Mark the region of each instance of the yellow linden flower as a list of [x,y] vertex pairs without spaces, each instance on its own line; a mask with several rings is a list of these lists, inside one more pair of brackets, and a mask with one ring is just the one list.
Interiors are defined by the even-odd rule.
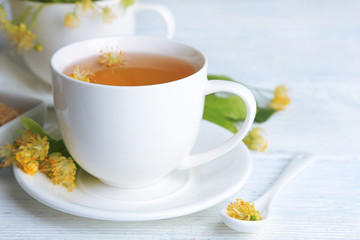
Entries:
[[73,28],[77,28],[80,24],[80,20],[78,16],[73,12],[71,12],[65,15],[64,24],[65,27]]
[[83,0],[79,2],[76,2],[76,5],[80,6],[83,12],[85,12],[89,10],[93,10],[94,8],[94,6],[92,0]]
[[46,136],[42,137],[36,133],[31,133],[30,131],[26,130],[24,134],[15,139],[14,144],[9,144],[4,146],[0,146],[0,159],[3,158],[0,163],[0,167],[5,167],[10,166],[15,163],[16,165],[26,173],[32,175],[36,174],[39,170],[47,175],[54,184],[61,184],[67,188],[70,192],[75,186],[75,177],[77,168],[71,157],[66,158],[59,152],[49,154],[50,144]]
[[15,140],[16,144],[19,146],[18,149],[20,152],[24,152],[24,156],[28,156],[30,153],[30,158],[42,161],[43,160],[44,160],[48,153],[49,149],[49,143],[47,138],[45,135],[42,139],[38,133],[33,134],[28,131],[26,131],[21,137]]
[[18,25],[20,32],[22,32],[26,31],[27,27],[26,24],[21,22],[21,23],[18,24]]
[[106,52],[102,50],[100,52],[101,54],[98,59],[98,63],[108,66],[121,65],[125,63],[125,52],[120,50],[121,51],[117,51],[115,48],[111,48],[106,51]]
[[37,161],[33,161],[22,165],[21,167],[25,173],[30,174],[28,175],[33,175],[38,172],[38,168],[39,164]]
[[38,171],[39,162],[44,160],[48,153],[49,147],[49,143],[45,135],[42,139],[39,134],[32,134],[27,131],[25,134],[15,140],[16,146],[18,146],[15,153],[15,159],[18,165],[25,173],[33,175]]
[[38,170],[38,162],[36,158],[32,155],[32,153],[31,149],[24,146],[21,146],[21,149],[19,148],[15,155],[16,163],[17,161],[17,166],[22,169],[25,173],[32,175],[34,175]]
[[230,203],[227,208],[228,215],[231,217],[241,220],[250,221],[254,221],[261,220],[262,218],[259,211],[255,209],[254,204],[251,204],[241,199],[236,199],[235,203]]
[[103,8],[102,9],[102,13],[101,11],[100,16],[102,19],[103,23],[112,23],[113,20],[116,19],[117,16],[116,15],[112,8],[108,6],[107,6]]
[[79,66],[73,66],[73,73],[69,75],[71,78],[82,81],[90,83],[89,82],[92,80],[91,71],[85,67],[82,71]]
[[33,157],[31,149],[32,151],[32,149],[25,146],[20,146],[15,154],[15,158],[18,163],[22,166],[29,162],[35,161],[37,159],[33,158]]
[[21,34],[21,37],[19,43],[17,45],[18,51],[28,51],[34,48],[35,45],[34,44],[35,36],[31,31],[27,30]]
[[257,128],[253,128],[243,140],[243,141],[247,146],[249,149],[262,152],[266,150],[268,146],[268,142],[266,138],[265,137],[265,131],[260,127],[255,127]]
[[7,19],[5,18],[7,18],[7,14],[3,6],[1,4],[0,6],[0,25],[3,21],[4,23]]
[[35,50],[39,52],[42,52],[43,50],[43,46],[39,43],[37,43],[34,47]]
[[66,158],[59,153],[52,153],[44,161],[40,163],[40,171],[41,171],[47,175],[54,184],[61,184],[67,188],[70,192],[75,186],[75,181],[76,169],[77,169],[75,164],[71,157]]
[[37,133],[32,140],[34,140],[27,146],[31,146],[31,147],[33,150],[33,156],[37,159],[41,161],[42,160],[44,160],[48,153],[49,149],[49,143],[47,138],[45,135],[42,139]]
[[281,110],[285,108],[290,102],[290,99],[287,94],[287,90],[286,86],[282,85],[277,87],[276,88],[274,92],[274,97],[270,102],[269,106],[274,109],[277,110]]
[[8,39],[10,40],[10,44],[12,45],[16,45],[18,49],[19,53],[21,51],[27,51],[33,48],[34,46],[35,35],[28,29],[25,23],[20,23],[17,25],[11,24],[5,25],[8,35]]
[[0,17],[0,31],[4,30],[3,29],[7,31],[9,30],[7,29],[11,26],[11,22],[5,19],[1,19]]
[[13,45],[17,43],[15,42],[17,37],[18,27],[18,25],[11,24],[11,22],[9,21],[7,21],[3,23],[2,27],[6,30],[8,39],[12,42],[9,43]]
[[16,146],[26,145],[28,141],[32,141],[33,135],[29,130],[25,130],[24,134],[23,134],[19,137],[15,139]]
[[12,164],[15,160],[15,153],[16,149],[14,145],[10,144],[4,146],[0,146],[0,159],[3,158],[3,159],[0,163],[0,167],[7,167],[12,165]]

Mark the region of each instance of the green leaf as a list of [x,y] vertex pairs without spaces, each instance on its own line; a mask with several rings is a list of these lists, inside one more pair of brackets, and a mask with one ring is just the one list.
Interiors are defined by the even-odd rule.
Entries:
[[[214,123],[234,133],[238,132],[237,126],[236,126],[238,122],[244,120],[246,116],[246,106],[244,102],[240,97],[236,95],[232,95],[227,97],[218,96],[215,94],[210,94],[205,97],[205,104],[203,118],[204,119]],[[222,80],[236,82],[235,80],[227,76],[223,75],[212,75],[208,74],[208,80]]]
[[210,94],[205,97],[205,105],[204,109],[203,118],[207,120],[223,127],[234,133],[237,132],[237,128],[235,124],[239,121],[245,119],[246,115],[246,106],[243,100],[239,96],[233,95],[226,97],[220,97],[214,94]]
[[255,122],[260,123],[262,123],[269,119],[276,111],[275,109],[269,108],[259,108],[258,106],[256,115],[255,120]]
[[20,120],[22,124],[25,128],[26,129],[33,133],[38,133],[42,139],[45,135],[50,141],[56,141],[56,140],[46,133],[38,123],[33,120],[29,118],[23,117],[21,117]]
[[208,74],[207,76],[208,80],[224,80],[229,81],[236,82],[235,80],[225,75],[214,75]]
[[51,142],[49,150],[49,154],[56,152],[60,152],[63,156],[67,157],[71,157],[71,156],[66,147],[63,140],[61,139],[59,140],[58,140]]
[[236,126],[234,121],[231,120],[218,115],[216,112],[210,109],[204,111],[203,118],[204,119],[214,123],[234,133],[236,133],[238,130]]
[[135,2],[135,0],[121,0],[121,3],[124,8],[126,8],[134,4]]
[[[228,97],[220,97],[214,94],[210,94],[205,97],[205,106],[204,111],[203,118],[220,126],[225,128],[234,133],[238,132],[237,131],[237,127],[238,123],[244,120],[246,116],[246,106],[243,100],[239,97],[235,95],[232,95]],[[276,110],[266,107],[261,107],[260,108],[258,104],[256,116],[254,121],[258,123],[262,123],[268,120],[276,111]],[[237,82],[233,79],[225,75],[207,75],[208,80],[223,80]]]
[[217,113],[221,116],[235,121],[244,120],[246,116],[246,105],[244,101],[238,96],[237,95],[233,95],[226,97],[222,97],[218,96],[215,94],[210,94],[205,97],[205,110],[211,109],[212,110]]

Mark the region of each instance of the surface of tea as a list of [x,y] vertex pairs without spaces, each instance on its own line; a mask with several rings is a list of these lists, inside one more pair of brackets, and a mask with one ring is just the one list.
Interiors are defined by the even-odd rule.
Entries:
[[89,78],[91,83],[107,85],[126,86],[133,86],[152,85],[174,81],[188,76],[196,72],[195,68],[191,63],[179,58],[162,55],[146,53],[128,52],[124,56],[124,60],[122,64],[120,64],[109,66],[108,65],[99,63],[98,58],[100,56],[94,56],[72,64],[64,73],[70,75],[73,70],[73,66],[77,66],[81,69],[85,68],[89,70]]

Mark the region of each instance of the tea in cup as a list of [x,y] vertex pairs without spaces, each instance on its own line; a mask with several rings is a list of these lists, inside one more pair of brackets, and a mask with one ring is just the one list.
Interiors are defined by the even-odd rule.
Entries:
[[[123,36],[121,37],[101,38],[82,41],[63,47],[54,54],[50,63],[53,76],[53,96],[61,133],[67,148],[74,159],[82,168],[106,184],[121,188],[136,188],[149,186],[159,181],[173,171],[187,169],[203,164],[228,152],[242,140],[252,125],[256,111],[256,104],[253,96],[247,88],[234,82],[215,80],[207,81],[207,59],[200,51],[188,45],[167,39],[147,37]],[[202,118],[205,96],[215,92],[228,92],[240,96],[246,104],[247,108],[246,118],[242,127],[233,137],[223,144],[203,153],[191,154],[191,150],[195,142]],[[105,81],[101,80],[101,74],[106,74]],[[117,49],[116,52],[107,52],[107,49]],[[111,82],[106,82],[106,77],[112,78]],[[116,60],[117,64],[107,64]]]

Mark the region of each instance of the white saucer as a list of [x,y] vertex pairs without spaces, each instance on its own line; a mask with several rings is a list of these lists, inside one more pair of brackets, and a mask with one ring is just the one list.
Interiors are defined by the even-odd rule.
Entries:
[[[61,186],[54,186],[41,172],[33,176],[28,175],[14,166],[14,174],[19,184],[28,194],[49,207],[71,214],[94,219],[124,221],[137,221],[163,219],[181,216],[196,212],[212,206],[233,195],[243,186],[250,174],[252,166],[252,160],[246,146],[242,143],[225,155],[195,169],[184,171],[175,171],[160,182],[150,187],[139,189],[120,189],[108,186],[104,184],[84,171],[80,169],[76,182],[76,187],[71,193]],[[206,121],[202,121],[200,132],[193,152],[199,152],[220,144],[232,136],[230,132],[216,125]]]

